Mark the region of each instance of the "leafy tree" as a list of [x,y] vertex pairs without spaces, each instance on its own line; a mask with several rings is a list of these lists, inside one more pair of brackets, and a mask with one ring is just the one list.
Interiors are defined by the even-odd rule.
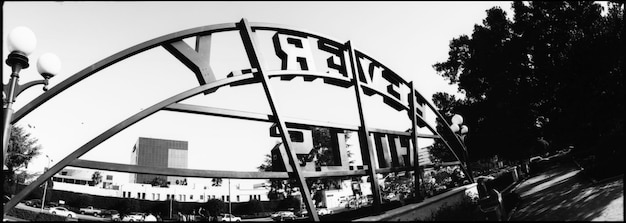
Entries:
[[223,179],[221,178],[212,178],[212,186],[214,187],[218,187],[222,185]]
[[92,178],[93,185],[91,186],[95,186],[101,183],[102,181],[102,176],[100,172],[101,171],[95,171],[92,175],[92,176],[91,180]]
[[30,136],[32,135],[19,126],[12,126],[11,129],[10,140],[7,149],[6,162],[7,170],[3,170],[4,179],[3,189],[5,192],[14,193],[16,184],[15,172],[23,168],[27,168],[29,163],[32,159],[40,154],[41,145],[37,145],[37,139]]
[[222,200],[216,199],[209,199],[205,204],[205,208],[209,213],[209,215],[213,217],[217,217],[219,215],[226,209],[225,204]]
[[162,177],[156,177],[149,181],[145,181],[144,183],[149,184],[153,185],[152,186],[167,187],[169,186],[167,180]]
[[35,178],[39,176],[40,173],[28,173],[27,171],[23,170],[16,174],[15,175],[16,183],[24,184],[28,184],[34,180],[35,180]]
[[497,7],[487,10],[487,15],[481,25],[475,25],[471,36],[463,35],[451,40],[448,60],[434,65],[435,70],[453,84],[458,84],[460,92],[465,93],[465,99],[452,99],[436,95],[432,98],[441,111],[463,114],[466,124],[472,128],[466,143],[472,158],[476,159],[498,154],[509,159],[517,159],[527,157],[530,148],[538,136],[544,136],[554,148],[564,148],[569,145],[574,145],[578,148],[590,150],[603,157],[613,157],[614,164],[618,157],[623,157],[623,148],[617,139],[624,137],[624,88],[623,84],[624,64],[624,3],[609,2],[608,14],[602,16],[602,6],[593,2],[512,2],[513,21],[507,19],[505,12]]
[[254,199],[247,202],[242,205],[237,206],[235,212],[243,214],[250,215],[264,212],[264,208],[262,202],[258,200]]

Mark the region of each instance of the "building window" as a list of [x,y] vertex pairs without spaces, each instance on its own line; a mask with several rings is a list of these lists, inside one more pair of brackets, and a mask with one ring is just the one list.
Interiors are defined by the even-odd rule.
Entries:
[[200,200],[203,201],[204,201],[204,196],[202,195],[200,195]]
[[152,193],[152,200],[155,200],[156,198],[156,197],[155,193]]
[[142,193],[142,199],[144,199],[145,201],[146,193]]
[[222,202],[223,201],[225,201],[225,196],[223,194],[221,197]]
[[290,138],[292,142],[304,142],[304,140],[303,133],[299,131],[288,131]]
[[66,171],[62,171],[61,174],[62,175],[64,176],[68,174],[68,172]]
[[193,200],[193,195],[188,196],[190,197],[190,200]]
[[111,175],[106,175],[106,180],[113,180],[113,176]]
[[241,201],[240,200],[240,196],[238,194],[236,197],[237,202]]
[[227,195],[226,197],[228,202],[229,201],[230,203],[230,195]]
[[[253,195],[249,195],[249,200],[253,200]],[[256,195],[255,194],[255,196],[256,196]]]
[[160,194],[155,194],[157,195],[157,199],[155,200],[160,200]]

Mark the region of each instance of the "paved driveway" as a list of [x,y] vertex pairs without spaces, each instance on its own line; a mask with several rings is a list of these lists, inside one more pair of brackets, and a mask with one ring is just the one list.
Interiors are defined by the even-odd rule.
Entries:
[[511,216],[511,221],[624,221],[624,209],[623,202],[624,198],[623,189],[623,176],[595,184],[582,174],[580,170],[574,167],[568,166],[557,166],[542,173],[532,177],[521,183],[513,190],[521,196],[522,200]]

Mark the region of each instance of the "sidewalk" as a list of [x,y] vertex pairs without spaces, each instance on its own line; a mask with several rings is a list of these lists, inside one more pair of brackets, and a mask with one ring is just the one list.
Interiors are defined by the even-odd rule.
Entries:
[[580,169],[569,165],[555,166],[539,174],[532,176],[512,190],[520,195],[521,201],[515,210],[511,214],[510,221],[624,221],[624,208],[623,203],[624,197],[623,176],[600,182],[594,184],[590,179],[582,175]]

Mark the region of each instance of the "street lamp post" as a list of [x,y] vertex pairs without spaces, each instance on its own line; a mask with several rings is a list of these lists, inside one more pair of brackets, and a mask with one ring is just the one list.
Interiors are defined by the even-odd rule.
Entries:
[[[43,195],[42,200],[41,208],[41,212],[43,212],[45,204],[46,193],[47,191],[48,181],[45,182],[45,183]],[[45,170],[46,172],[49,168],[50,162],[52,161],[47,154],[46,157],[48,159],[48,163],[46,168]]]
[[43,84],[44,86],[43,90],[46,91],[49,79],[53,77],[60,71],[61,65],[59,58],[56,55],[49,53],[42,54],[37,63],[38,72],[43,76],[44,80],[38,80],[29,82],[23,85],[19,85],[19,74],[21,70],[29,67],[29,62],[28,55],[32,53],[36,46],[36,38],[33,32],[27,27],[20,26],[12,30],[9,34],[7,39],[9,51],[11,52],[6,60],[6,64],[13,68],[8,85],[3,83],[2,89],[5,96],[3,103],[3,168],[6,168],[6,157],[8,146],[8,142],[10,138],[12,116],[14,112],[12,106],[17,96],[26,89],[36,85]]

